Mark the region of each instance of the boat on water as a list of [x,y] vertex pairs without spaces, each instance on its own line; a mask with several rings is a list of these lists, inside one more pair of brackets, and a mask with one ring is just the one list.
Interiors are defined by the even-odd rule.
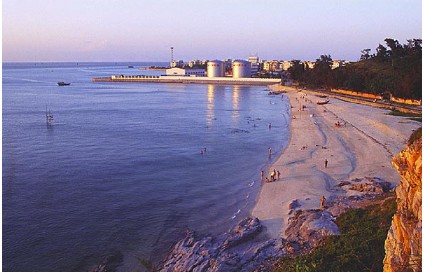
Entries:
[[62,81],[61,81],[57,83],[59,87],[60,86],[68,86],[72,83],[66,83]]
[[328,98],[327,100],[321,100],[316,103],[319,105],[323,105],[329,103],[329,102]]
[[46,119],[47,125],[52,125],[54,118],[53,120],[53,115],[51,111],[49,110],[47,110],[47,105],[46,108]]

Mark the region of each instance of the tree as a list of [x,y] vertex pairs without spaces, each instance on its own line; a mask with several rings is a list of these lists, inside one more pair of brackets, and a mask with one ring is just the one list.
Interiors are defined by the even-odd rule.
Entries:
[[380,44],[379,45],[376,49],[376,58],[379,60],[386,60],[389,56],[387,49],[387,48]]
[[287,69],[290,74],[290,77],[294,80],[298,81],[303,79],[305,71],[305,68],[303,64],[300,60],[292,60],[291,63],[291,67]]
[[389,56],[393,58],[395,58],[402,57],[404,54],[403,46],[396,40],[390,38],[386,38],[385,41],[387,45],[390,49],[388,52]]
[[363,49],[362,51],[361,49],[361,54],[362,52],[360,59],[361,60],[368,60],[370,58],[370,54],[369,54],[371,50],[372,49]]
[[312,79],[314,84],[319,86],[322,87],[326,86],[326,87],[330,86],[332,81],[331,82],[332,64],[333,64],[332,59],[330,55],[321,55],[319,59],[316,60],[314,68],[312,70]]

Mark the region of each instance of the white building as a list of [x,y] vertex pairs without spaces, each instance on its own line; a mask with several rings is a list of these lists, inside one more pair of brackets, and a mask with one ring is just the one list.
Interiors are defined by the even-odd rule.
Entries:
[[309,69],[313,69],[315,65],[315,62],[307,61],[302,62],[307,66],[308,66]]
[[275,72],[281,71],[280,62],[277,60],[273,60],[269,61],[265,61],[263,65],[263,70],[268,71],[277,71]]
[[202,64],[203,63],[199,60],[193,60],[189,62],[188,65],[190,67],[194,67]]
[[203,69],[186,69],[174,67],[175,68],[166,69],[166,75],[169,76],[198,76],[200,77],[205,76],[205,70]]
[[259,57],[255,56],[253,56],[248,58],[248,62],[252,63],[251,64],[251,77],[257,77],[257,75],[259,71]]
[[292,65],[291,61],[284,61],[280,63],[280,68],[281,66],[282,70],[287,71]]
[[176,67],[183,67],[184,63],[183,60],[179,60],[177,61],[172,61],[170,64],[170,66],[171,68]]
[[332,65],[332,67],[330,68],[335,69],[341,67],[345,65],[345,61],[343,60],[333,60]]

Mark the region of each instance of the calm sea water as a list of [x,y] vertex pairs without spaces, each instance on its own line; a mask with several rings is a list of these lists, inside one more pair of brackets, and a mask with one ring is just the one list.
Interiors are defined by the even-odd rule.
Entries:
[[[176,241],[182,237],[188,228],[200,234],[217,234],[225,231],[249,214],[260,186],[259,171],[266,168],[288,141],[288,102],[279,96],[268,96],[265,87],[167,84],[105,83],[92,83],[91,77],[115,74],[160,74],[161,72],[129,69],[127,63],[34,63],[28,64],[3,64],[3,271],[86,271],[91,265],[99,263],[104,256],[120,250],[125,258],[119,271],[144,271],[140,260],[158,261]],[[47,126],[45,116],[46,106],[54,113],[53,126]],[[56,81],[72,82],[70,86],[58,87]],[[268,159],[268,146],[275,152],[272,158]],[[134,63],[135,67],[153,65],[150,63]],[[206,148],[206,152],[201,156],[201,148]]]

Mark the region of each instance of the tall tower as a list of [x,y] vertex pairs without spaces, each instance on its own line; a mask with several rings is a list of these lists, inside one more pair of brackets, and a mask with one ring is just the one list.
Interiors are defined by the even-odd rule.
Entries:
[[174,47],[170,47],[171,51],[171,64],[174,60],[173,55],[173,51]]

